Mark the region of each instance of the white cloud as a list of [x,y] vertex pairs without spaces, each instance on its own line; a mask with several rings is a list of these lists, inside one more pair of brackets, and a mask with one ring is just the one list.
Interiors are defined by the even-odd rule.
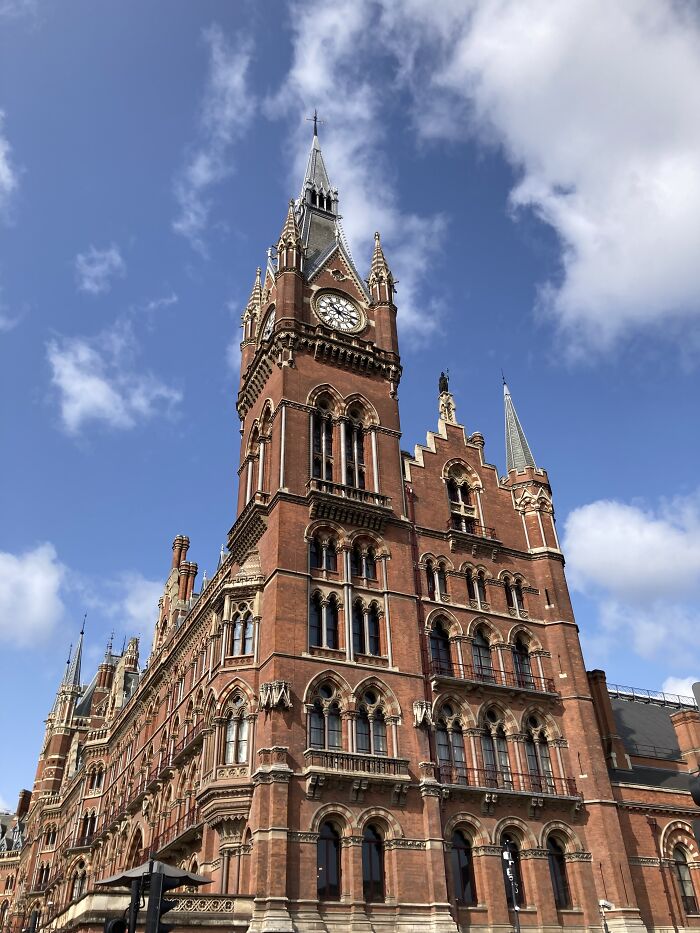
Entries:
[[37,11],[37,0],[0,0],[0,17],[4,17],[8,19],[17,18],[27,15],[34,15]]
[[132,331],[128,324],[118,324],[93,339],[82,337],[54,339],[47,344],[47,357],[52,371],[52,382],[58,393],[62,424],[69,433],[77,435],[88,422],[101,422],[113,428],[131,429],[140,421],[168,412],[181,401],[182,396],[180,391],[163,383],[150,372],[139,372],[135,367],[136,346]]
[[629,645],[640,657],[656,661],[661,669],[677,670],[700,665],[700,647],[696,636],[700,614],[696,608],[700,590],[700,494],[661,502],[655,509],[610,500],[597,501],[574,510],[566,520],[563,539],[570,585],[594,601],[598,611],[598,631],[588,634],[591,642],[601,654],[610,654],[622,644]]
[[6,333],[14,329],[20,321],[21,315],[12,315],[8,307],[2,298],[2,289],[0,286],[0,333]]
[[175,182],[175,195],[180,210],[172,228],[188,239],[194,248],[205,254],[203,236],[208,222],[211,205],[208,195],[209,189],[226,178],[233,169],[231,150],[234,143],[241,138],[251,122],[254,111],[254,100],[247,80],[252,51],[250,43],[240,39],[230,41],[218,25],[214,24],[202,33],[209,50],[209,73],[200,116],[200,143],[191,154]]
[[116,587],[122,598],[117,601],[116,607],[121,620],[122,627],[129,633],[141,633],[150,635],[155,625],[158,612],[158,602],[163,592],[163,581],[151,581],[138,572],[124,572],[118,581]]
[[692,684],[700,680],[700,674],[683,678],[673,677],[673,676],[666,678],[662,685],[662,691],[669,694],[673,694],[693,698]]
[[0,110],[0,218],[8,216],[11,200],[18,186],[18,172],[11,159],[11,148],[8,139],[3,133],[4,111]]
[[[295,164],[291,184],[298,185],[304,171],[311,141],[310,126],[303,118],[316,106],[325,122],[321,130],[322,149],[332,184],[339,189],[342,220],[361,275],[369,269],[374,230],[380,230],[389,264],[398,282],[398,300],[402,332],[419,332],[423,337],[438,324],[439,303],[435,296],[434,279],[427,289],[426,275],[439,250],[445,224],[442,215],[421,216],[399,209],[391,166],[381,152],[384,130],[383,110],[395,96],[391,81],[377,81],[372,65],[381,48],[382,37],[372,28],[377,6],[370,0],[340,0],[332,5],[320,2],[294,4],[292,19],[294,34],[292,63],[275,98],[268,101],[269,113],[285,115],[293,108],[299,115],[299,126],[294,138]],[[366,42],[370,31],[374,41]]]
[[28,646],[47,636],[62,617],[64,610],[61,594],[61,589],[67,569],[59,562],[55,548],[49,543],[44,543],[27,552],[17,555],[7,552],[0,552],[0,641],[19,646]]
[[86,252],[77,254],[75,261],[75,267],[76,279],[79,290],[95,295],[108,292],[115,277],[124,277],[126,270],[126,266],[117,246],[113,244],[105,249],[98,249],[91,245]]
[[542,285],[540,304],[557,322],[573,353],[611,347],[626,332],[697,317],[700,312],[700,229],[695,221],[700,210],[700,106],[692,89],[700,86],[700,26],[691,5],[667,0],[635,0],[611,5],[603,0],[572,0],[566,3],[532,0],[453,0],[441,5],[439,17],[430,5],[414,0],[399,4],[381,0],[383,23],[372,35],[387,36],[402,58],[399,75],[413,93],[417,128],[425,136],[453,138],[476,132],[487,142],[499,146],[518,176],[509,201],[514,210],[530,209],[557,233],[561,247],[562,277]]
[[165,308],[170,307],[179,302],[179,296],[173,291],[168,295],[149,300],[145,305],[143,309],[147,312],[153,312]]

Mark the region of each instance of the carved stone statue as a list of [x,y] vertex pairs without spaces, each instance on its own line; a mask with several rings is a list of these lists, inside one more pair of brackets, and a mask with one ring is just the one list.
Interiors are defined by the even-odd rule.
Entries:
[[448,377],[445,372],[441,372],[439,379],[439,391],[441,394],[449,391],[449,382]]

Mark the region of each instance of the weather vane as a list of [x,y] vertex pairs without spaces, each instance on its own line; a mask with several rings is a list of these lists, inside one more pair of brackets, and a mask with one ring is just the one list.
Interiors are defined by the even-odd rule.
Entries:
[[314,112],[312,117],[306,117],[307,122],[313,122],[314,126],[314,136],[318,136],[317,129],[318,124],[323,124],[326,122],[323,120],[318,118],[317,110],[315,107]]

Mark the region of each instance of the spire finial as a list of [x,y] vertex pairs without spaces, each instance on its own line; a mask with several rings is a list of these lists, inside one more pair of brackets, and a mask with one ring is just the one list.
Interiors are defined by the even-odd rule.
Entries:
[[318,118],[317,108],[314,108],[313,116],[306,118],[307,122],[313,122],[313,134],[314,138],[318,138],[318,123],[323,124],[325,121]]
[[85,612],[80,633],[81,636],[83,636],[85,632],[85,625],[87,616],[87,612]]

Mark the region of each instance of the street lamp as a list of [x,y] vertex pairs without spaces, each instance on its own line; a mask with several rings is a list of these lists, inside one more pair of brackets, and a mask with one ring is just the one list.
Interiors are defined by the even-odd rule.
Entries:
[[515,874],[515,860],[512,855],[510,839],[505,844],[502,855],[505,865],[505,875],[510,885],[512,908],[514,912],[514,933],[521,933],[519,914],[520,909],[517,902],[517,896],[519,891],[517,880]]

